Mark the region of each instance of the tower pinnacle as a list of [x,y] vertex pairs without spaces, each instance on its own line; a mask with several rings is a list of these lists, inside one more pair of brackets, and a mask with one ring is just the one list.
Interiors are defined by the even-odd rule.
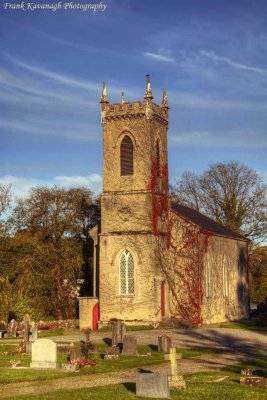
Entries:
[[124,92],[122,92],[121,95],[121,104],[124,104],[125,102]]
[[102,93],[100,101],[100,103],[109,103],[109,102],[107,94],[106,82],[104,80],[103,84]]
[[164,87],[163,91],[162,102],[161,107],[162,105],[162,109],[163,108],[169,109],[169,106],[167,96],[166,90]]
[[145,94],[144,99],[153,99],[152,91],[151,87],[150,76],[149,74],[146,75],[147,79],[146,86],[146,90]]

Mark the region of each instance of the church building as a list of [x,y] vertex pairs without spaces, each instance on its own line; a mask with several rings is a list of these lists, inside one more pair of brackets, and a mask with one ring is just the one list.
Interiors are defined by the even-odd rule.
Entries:
[[171,204],[168,192],[168,163],[167,140],[169,106],[165,89],[163,91],[162,103],[158,106],[153,100],[152,90],[149,75],[147,78],[144,101],[126,102],[122,92],[121,103],[109,104],[105,82],[100,102],[101,108],[101,122],[103,130],[103,191],[101,195],[101,225],[91,229],[90,234],[94,241],[94,290],[93,297],[83,297],[79,298],[80,328],[97,329],[97,325],[107,323],[112,319],[121,319],[130,324],[157,324],[169,318],[178,318],[197,325],[244,318],[249,315],[247,254],[248,240],[244,237],[194,210],[179,204]]

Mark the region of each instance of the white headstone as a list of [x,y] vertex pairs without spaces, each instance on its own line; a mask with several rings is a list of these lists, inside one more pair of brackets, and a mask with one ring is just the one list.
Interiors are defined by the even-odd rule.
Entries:
[[47,369],[48,368],[57,368],[57,344],[53,341],[49,339],[38,339],[34,342],[32,342],[32,361],[30,365],[31,368]]

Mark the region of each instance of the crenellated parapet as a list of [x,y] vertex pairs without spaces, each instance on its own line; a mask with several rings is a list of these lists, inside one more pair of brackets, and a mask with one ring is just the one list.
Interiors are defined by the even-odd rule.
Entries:
[[157,120],[160,124],[164,125],[168,125],[168,110],[169,108],[167,99],[166,90],[163,90],[163,95],[162,104],[158,105],[153,102],[153,98],[151,84],[149,75],[147,75],[147,81],[145,93],[144,97],[144,101],[140,101],[128,102],[125,101],[124,93],[121,94],[121,102],[119,103],[110,104],[108,99],[107,92],[106,84],[104,83],[100,102],[101,104],[101,121],[103,125],[108,121],[118,119],[127,119],[131,118],[135,119],[140,118],[144,118],[149,121],[150,120]]

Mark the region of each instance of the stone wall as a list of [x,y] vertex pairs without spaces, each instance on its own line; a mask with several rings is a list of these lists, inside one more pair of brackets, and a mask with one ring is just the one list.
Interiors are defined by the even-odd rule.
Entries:
[[[154,238],[152,234],[135,235],[131,234],[123,235],[102,235],[100,244],[101,252],[100,285],[100,315],[101,321],[107,321],[112,318],[122,319],[126,321],[140,320],[149,322],[161,319],[160,310],[160,284],[161,280],[155,276],[155,269],[153,249],[153,242]],[[129,250],[133,256],[134,260],[134,268],[135,290],[134,295],[121,295],[119,290],[120,286],[119,277],[119,257],[125,249]]]
[[[205,259],[203,287],[204,287],[203,308],[202,314],[204,323],[214,323],[223,321],[247,318],[249,315],[248,290],[247,269],[247,241],[237,240],[215,236],[209,238],[208,254]],[[207,273],[208,263],[210,263],[211,269],[211,291],[207,294]]]

